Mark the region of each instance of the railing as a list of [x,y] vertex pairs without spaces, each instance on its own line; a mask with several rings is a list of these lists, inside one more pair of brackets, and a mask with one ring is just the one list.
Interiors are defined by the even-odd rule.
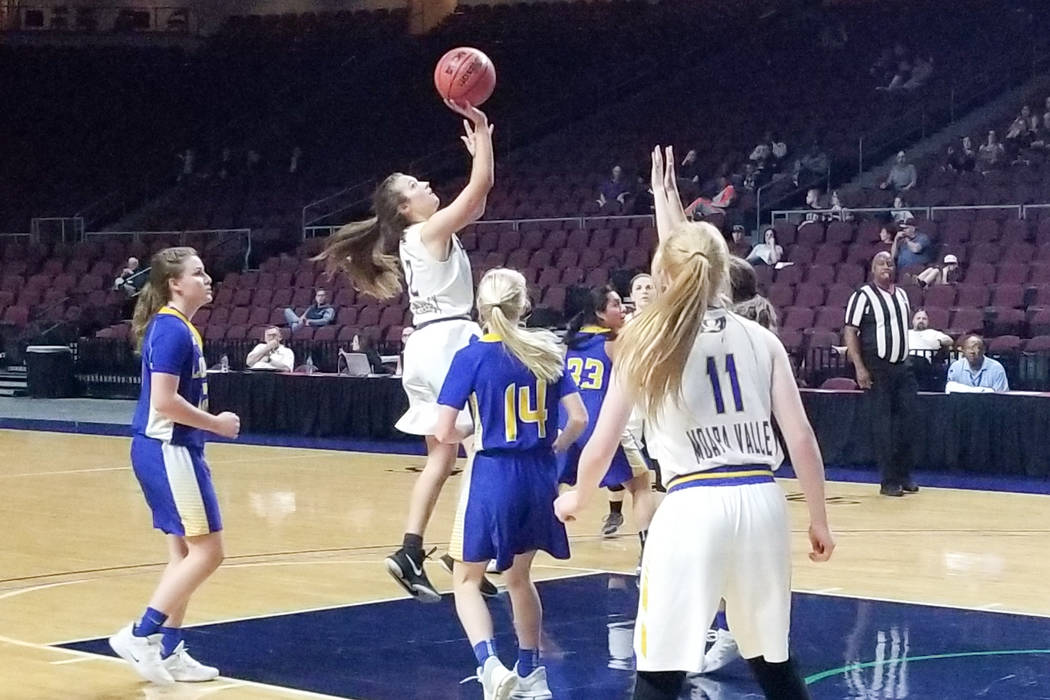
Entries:
[[179,230],[165,231],[108,231],[84,232],[84,240],[129,239],[140,241],[146,239],[162,237],[175,238],[180,245],[185,245],[190,236],[204,236],[214,238],[215,243],[210,250],[200,252],[209,252],[228,245],[233,241],[243,242],[244,247],[239,269],[247,269],[252,249],[252,230],[247,228],[236,229]]
[[190,8],[183,6],[134,6],[120,7],[84,4],[75,6],[19,4],[15,11],[17,18],[17,28],[23,31],[71,32],[90,33],[142,33],[197,34],[199,30],[197,19]]
[[1045,209],[1050,209],[1050,203],[1030,204],[1013,204],[982,205],[905,206],[901,207],[863,207],[832,209],[802,209],[774,210],[770,212],[770,224],[776,223],[778,217],[787,220],[797,217],[802,221],[809,215],[825,215],[831,217],[849,215],[860,213],[878,213],[891,214],[898,211],[907,211],[913,214],[924,214],[927,220],[935,220],[937,212],[964,211],[1000,210],[1015,211],[1018,219],[1027,219],[1030,211]]
[[[853,363],[836,348],[821,347],[793,353],[796,367],[796,376],[805,386],[818,389],[827,379],[835,377],[854,377]],[[992,353],[988,355],[1002,363],[1006,371],[1010,388],[1019,391],[1050,391],[1050,353]],[[909,362],[921,391],[944,391],[948,366],[962,355],[957,351],[924,351],[913,355]]]
[[[582,228],[599,221],[615,221],[644,220],[654,225],[654,217],[650,215],[621,215],[619,216],[582,217],[560,217],[517,219],[480,220],[471,225],[472,229],[476,231],[490,226],[504,228],[508,223],[514,231],[520,230],[520,225],[528,223],[551,223],[570,222],[574,223],[576,228]],[[341,226],[306,226],[304,230],[304,237],[309,238],[321,236],[327,236],[336,231]]]
[[309,237],[307,233],[308,228],[331,217],[362,206],[366,203],[377,185],[376,180],[367,180],[345,188],[330,195],[310,203],[303,207],[302,214],[302,236],[304,240]]
[[52,242],[57,237],[58,241],[71,243],[82,240],[85,228],[85,223],[83,217],[75,216],[73,217],[35,217],[31,219],[30,233],[34,241]]

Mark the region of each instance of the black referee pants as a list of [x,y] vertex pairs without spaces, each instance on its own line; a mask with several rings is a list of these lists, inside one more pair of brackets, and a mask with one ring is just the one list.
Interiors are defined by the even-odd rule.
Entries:
[[892,363],[876,358],[865,358],[865,364],[872,376],[872,387],[866,391],[870,411],[873,442],[882,485],[903,485],[911,480],[910,470],[912,439],[917,409],[917,383],[906,362]]

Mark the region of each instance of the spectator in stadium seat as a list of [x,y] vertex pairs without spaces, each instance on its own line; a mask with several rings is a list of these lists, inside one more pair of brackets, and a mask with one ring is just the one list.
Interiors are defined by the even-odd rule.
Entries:
[[754,247],[746,258],[747,262],[753,265],[766,265],[770,267],[774,267],[783,259],[783,248],[776,243],[776,239],[775,230],[771,227],[765,229],[763,234],[764,242],[756,245]]
[[982,337],[973,333],[963,337],[961,342],[962,356],[949,367],[947,377],[950,391],[953,383],[969,387],[987,389],[996,392],[1009,392],[1009,386],[1007,376],[1003,365],[994,359],[985,356],[985,345]]
[[285,318],[294,332],[304,325],[317,327],[329,325],[335,318],[335,309],[328,303],[326,290],[320,288],[315,291],[315,302],[301,315],[297,315],[293,309],[285,308]]
[[913,219],[909,219],[902,225],[894,238],[891,253],[898,269],[902,270],[913,265],[928,265],[931,261],[933,251],[931,239],[925,234],[917,230]]
[[958,258],[953,254],[948,254],[943,258],[943,263],[940,267],[936,266],[929,267],[916,277],[917,284],[921,287],[950,284],[955,284],[959,282],[962,276],[962,272],[958,262]]
[[275,327],[265,329],[262,342],[256,345],[248,354],[245,362],[249,369],[271,369],[281,371],[292,371],[295,365],[295,359],[293,350],[282,343],[282,334],[279,328]]
[[929,318],[925,309],[918,309],[913,316],[912,328],[908,330],[908,346],[910,354],[923,356],[928,358],[942,349],[950,349],[954,343],[951,337],[944,333],[929,326]]
[[900,88],[904,90],[915,90],[925,86],[934,73],[934,63],[932,57],[918,57],[912,67],[909,79],[902,83]]
[[611,202],[616,201],[622,206],[625,202],[631,191],[631,186],[623,176],[623,171],[621,165],[615,165],[612,170],[610,179],[602,183],[599,187],[599,196],[597,200],[600,207],[605,207]]
[[891,215],[892,219],[899,224],[903,224],[910,220],[914,220],[914,214],[906,209],[907,204],[903,196],[899,194],[894,197],[893,208]]
[[292,151],[290,157],[288,169],[288,174],[292,175],[296,175],[301,172],[302,150],[300,146],[295,146]]
[[119,291],[124,291],[129,297],[136,296],[148,280],[148,275],[142,274],[139,268],[139,260],[135,257],[129,257],[125,266],[118,277],[114,281],[114,290]]
[[879,185],[882,190],[891,189],[897,191],[904,191],[912,189],[916,185],[917,179],[917,172],[915,166],[907,161],[906,155],[904,151],[899,151],[896,157],[896,161],[890,170],[886,179]]
[[639,174],[636,179],[635,188],[630,203],[630,208],[629,213],[635,215],[652,215],[654,207],[654,196],[650,185],[647,178]]
[[732,227],[730,237],[731,238],[727,241],[731,255],[741,258],[747,258],[753,248],[747,239],[745,226],[737,224]]
[[678,170],[678,179],[680,182],[689,181],[695,184],[699,182],[699,165],[697,159],[697,151],[691,148],[686,154],[681,163]]
[[713,198],[700,197],[695,200],[685,209],[685,213],[697,221],[704,216],[712,214],[724,214],[726,209],[734,204],[736,200],[736,189],[725,176],[720,176],[717,181],[718,192]]
[[961,140],[961,145],[957,147],[953,145],[949,145],[948,150],[948,157],[946,169],[956,172],[972,172],[976,166],[977,155],[972,146],[972,142],[969,136],[964,136]]
[[189,148],[176,156],[180,162],[179,174],[177,178],[177,182],[182,182],[192,176],[194,172],[195,162],[195,153],[193,149]]
[[977,157],[977,161],[979,168],[982,173],[994,170],[1000,167],[1005,159],[1005,150],[1002,144],[998,140],[997,134],[994,130],[990,130],[987,135],[986,143],[982,145],[979,149]]
[[800,180],[804,182],[808,181],[815,176],[823,176],[827,175],[829,163],[828,156],[821,149],[819,144],[815,142],[810,146],[809,152],[804,155],[796,162],[794,176],[793,180],[795,185],[799,185]]
[[219,178],[224,180],[231,175],[235,174],[235,168],[232,155],[232,150],[228,147],[224,147],[221,152],[221,154],[217,172]]
[[758,293],[757,277],[753,268],[750,264],[738,257],[731,257],[729,266],[732,309],[733,312],[752,320],[775,333],[778,329],[778,322],[776,310],[768,299]]
[[[373,374],[390,374],[392,371],[384,366],[380,354],[376,348],[374,339],[370,336],[366,334],[355,334],[352,339],[351,344],[351,351],[357,353],[362,353],[366,355]],[[405,337],[403,331],[401,336]]]

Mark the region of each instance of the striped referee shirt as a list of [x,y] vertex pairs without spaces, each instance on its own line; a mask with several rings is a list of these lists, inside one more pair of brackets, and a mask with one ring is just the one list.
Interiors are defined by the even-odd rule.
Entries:
[[859,329],[863,355],[868,358],[875,357],[894,364],[902,362],[908,357],[908,331],[911,314],[909,301],[906,292],[897,285],[892,293],[884,291],[874,284],[870,283],[859,288],[851,295],[846,308],[845,324]]

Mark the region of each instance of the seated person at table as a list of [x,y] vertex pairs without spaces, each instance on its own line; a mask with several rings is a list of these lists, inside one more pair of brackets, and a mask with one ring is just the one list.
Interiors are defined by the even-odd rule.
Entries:
[[391,370],[387,368],[383,365],[381,357],[375,346],[374,338],[366,334],[355,334],[352,339],[351,346],[352,352],[365,354],[369,362],[372,374],[390,374]]
[[262,343],[257,344],[246,357],[246,366],[250,369],[269,369],[283,371],[291,371],[294,367],[294,353],[292,349],[282,344],[282,337],[280,329],[276,327],[272,327],[265,330]]
[[1009,387],[1004,365],[993,359],[985,356],[985,345],[982,337],[976,334],[969,334],[962,339],[961,346],[963,356],[950,365],[947,376],[949,391],[953,383],[969,387],[999,392],[1009,392]]
[[315,302],[301,315],[297,315],[292,307],[285,309],[285,318],[294,332],[304,325],[318,327],[325,326],[331,324],[335,317],[335,309],[328,303],[326,290],[318,288],[315,294]]

